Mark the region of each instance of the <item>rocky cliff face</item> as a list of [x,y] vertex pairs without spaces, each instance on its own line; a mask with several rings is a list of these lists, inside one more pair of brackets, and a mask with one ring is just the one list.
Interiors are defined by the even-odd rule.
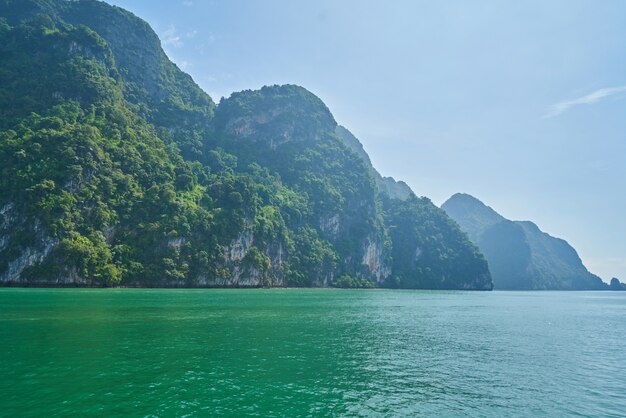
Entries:
[[590,273],[584,266],[576,251],[565,241],[551,236],[543,232],[532,222],[509,221],[474,197],[464,194],[456,194],[441,206],[451,216],[480,248],[487,258],[494,281],[495,289],[559,289],[563,290],[580,289],[604,289],[606,286],[600,278]]
[[291,142],[301,142],[304,146],[308,142],[322,140],[334,131],[336,123],[331,113],[323,102],[304,88],[292,84],[282,86],[268,86],[256,91],[248,90],[235,93],[221,102],[215,120],[216,131],[222,135],[226,135],[259,143],[274,149],[279,146]]
[[218,286],[237,287],[286,286],[284,270],[286,254],[283,245],[280,241],[271,244],[266,251],[267,261],[267,265],[264,270],[251,259],[251,252],[254,248],[254,234],[252,230],[248,229],[230,243],[224,250],[224,261],[229,274],[224,277],[219,279],[207,277],[200,277],[198,283],[208,286]]
[[[18,212],[14,203],[6,203],[0,210],[0,253],[13,248],[13,254],[5,261],[5,265],[0,267],[0,283],[9,285],[23,282],[24,272],[43,261],[58,244],[58,239],[48,236],[38,220],[30,222]],[[17,240],[23,239],[27,236],[27,241],[17,249],[10,244]],[[73,278],[60,278],[56,279],[61,283],[70,284]]]
[[362,265],[367,266],[369,274],[373,275],[376,283],[383,283],[391,275],[391,266],[388,264],[386,251],[388,251],[381,239],[377,239],[374,237],[368,237],[363,253]]
[[260,164],[278,175],[287,186],[299,193],[307,195],[310,208],[310,222],[318,227],[319,234],[336,249],[339,262],[335,269],[324,273],[330,277],[347,272],[380,283],[389,276],[388,253],[384,240],[385,234],[383,225],[377,220],[376,193],[370,171],[345,145],[336,134],[337,125],[331,113],[319,98],[299,86],[287,85],[266,87],[259,90],[236,93],[221,102],[216,111],[215,134],[219,144],[246,164]]

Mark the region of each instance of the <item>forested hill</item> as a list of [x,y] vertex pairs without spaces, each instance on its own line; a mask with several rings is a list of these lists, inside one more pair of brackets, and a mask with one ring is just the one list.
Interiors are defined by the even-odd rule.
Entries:
[[302,87],[285,85],[235,93],[216,106],[210,97],[167,58],[155,33],[145,22],[128,12],[95,0],[0,0],[0,275],[0,283],[7,285],[126,286],[320,286],[429,288],[442,289],[491,289],[492,283],[485,259],[450,218],[424,198],[417,198],[406,186],[380,177],[364,154],[353,150],[325,103]]
[[603,290],[609,288],[601,279],[587,270],[575,250],[565,241],[542,232],[534,223],[526,221],[511,221],[503,217],[494,210],[472,196],[465,194],[456,194],[441,206],[462,228],[480,248],[487,258],[496,289],[527,290]]

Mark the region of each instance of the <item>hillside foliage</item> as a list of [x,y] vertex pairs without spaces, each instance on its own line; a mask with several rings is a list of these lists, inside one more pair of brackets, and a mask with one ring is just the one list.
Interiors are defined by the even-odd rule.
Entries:
[[[130,13],[95,0],[0,0],[0,263],[0,281],[7,283],[100,286],[314,286],[363,287],[490,288],[491,281],[481,256],[450,219],[427,200],[415,198],[405,184],[404,200],[391,198],[379,188],[380,175],[339,135],[336,120],[321,100],[300,86],[286,85],[236,93],[218,105],[168,59],[151,27]],[[423,255],[414,257],[417,248]]]

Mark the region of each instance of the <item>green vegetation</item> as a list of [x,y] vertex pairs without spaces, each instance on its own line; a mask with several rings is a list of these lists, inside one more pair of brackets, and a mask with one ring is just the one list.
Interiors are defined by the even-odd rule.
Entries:
[[491,289],[491,280],[487,270],[487,262],[478,250],[458,228],[458,227],[445,213],[426,198],[411,196],[405,201],[387,198],[383,200],[386,220],[389,228],[393,244],[393,274],[386,283],[391,287],[410,288],[453,289],[459,288],[459,278],[463,278],[464,287],[471,289]]
[[[0,184],[2,205],[12,203],[20,224],[9,231],[8,245],[0,254],[0,266],[6,266],[27,248],[37,248],[43,233],[58,243],[43,262],[26,269],[23,277],[37,281],[52,281],[69,276],[81,282],[101,285],[143,283],[147,281],[190,284],[189,279],[200,274],[213,277],[228,276],[220,256],[223,247],[246,227],[247,218],[265,241],[283,238],[280,223],[270,211],[264,210],[270,195],[264,186],[247,175],[233,172],[232,166],[235,159],[216,150],[207,158],[220,170],[214,171],[199,162],[183,159],[177,145],[159,135],[162,131],[147,121],[125,97],[129,94],[126,80],[121,78],[112,53],[106,42],[90,29],[52,21],[49,16],[40,15],[35,20],[4,31],[0,41],[3,60],[1,77],[2,121],[6,128],[0,134],[0,157],[3,162]],[[268,264],[258,257],[249,257],[248,263]]]
[[[417,199],[407,186],[385,178],[389,186],[381,187],[382,176],[342,136],[332,115],[320,99],[301,87],[286,85],[236,93],[216,107],[210,97],[165,57],[155,34],[147,24],[126,11],[97,1],[28,0],[18,1],[0,0],[0,247],[0,279],[1,283],[101,286],[288,286],[488,288],[492,285],[483,259],[449,219],[426,199]],[[396,200],[391,190],[398,190],[404,200]],[[415,259],[416,248],[424,255]]]
[[358,278],[352,277],[346,274],[343,274],[333,280],[333,286],[340,288],[372,288],[376,287],[376,283],[370,280],[362,278]]

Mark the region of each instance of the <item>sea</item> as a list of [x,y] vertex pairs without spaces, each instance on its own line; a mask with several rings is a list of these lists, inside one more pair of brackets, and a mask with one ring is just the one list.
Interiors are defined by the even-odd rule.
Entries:
[[626,292],[503,292],[306,289],[24,289],[0,288],[0,417],[76,416],[187,417],[222,416],[298,417],[357,416],[389,417],[422,416],[532,417],[545,416],[626,417]]

